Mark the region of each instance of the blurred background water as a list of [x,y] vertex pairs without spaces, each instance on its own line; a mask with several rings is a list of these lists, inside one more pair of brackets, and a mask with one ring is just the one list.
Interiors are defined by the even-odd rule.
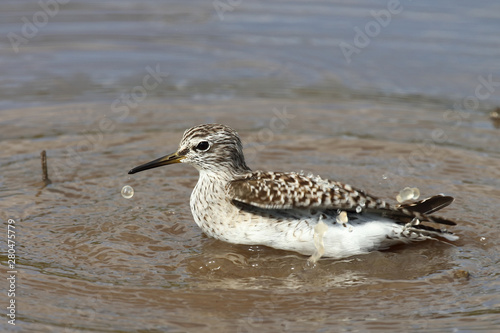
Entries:
[[[1,31],[3,43],[1,53],[2,79],[0,92],[3,105],[23,103],[45,103],[98,100],[107,101],[141,83],[146,67],[159,65],[162,72],[170,74],[161,88],[148,93],[160,98],[227,99],[242,97],[278,97],[291,98],[318,97],[332,99],[341,97],[392,98],[458,100],[474,94],[479,76],[496,75],[500,68],[500,37],[497,33],[500,19],[500,4],[494,1],[482,1],[478,4],[465,1],[417,1],[274,1],[270,3],[259,1],[101,1],[43,1],[45,8],[36,1],[3,1]],[[495,92],[483,102],[498,103],[498,77],[494,77]]]
[[[219,331],[223,332],[332,331],[495,331],[499,329],[500,298],[498,220],[500,177],[499,121],[493,112],[500,102],[500,4],[496,1],[254,1],[242,0],[144,1],[24,0],[2,2],[0,64],[0,219],[6,230],[8,218],[17,221],[17,326],[0,321],[2,329],[37,332]],[[125,173],[132,167],[175,150],[184,129],[207,121],[230,125],[241,133],[251,168],[312,172],[352,184],[391,201],[404,186],[417,186],[424,197],[442,192],[456,197],[456,202],[442,213],[460,223],[453,230],[462,238],[453,245],[429,242],[339,261],[321,260],[315,268],[305,268],[306,257],[265,248],[230,245],[204,237],[193,221],[187,203],[198,174],[186,166],[172,166],[131,177]],[[42,186],[39,155],[44,148],[48,154],[50,185]],[[119,192],[125,183],[134,186],[135,196],[128,201]],[[2,239],[2,266],[7,267],[6,241]],[[273,118],[284,126],[270,131]]]

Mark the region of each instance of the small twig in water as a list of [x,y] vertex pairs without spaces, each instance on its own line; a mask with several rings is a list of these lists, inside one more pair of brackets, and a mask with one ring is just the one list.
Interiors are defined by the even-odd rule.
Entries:
[[51,181],[48,177],[47,164],[47,159],[46,152],[47,151],[43,150],[40,155],[41,155],[42,173],[42,180],[45,185],[47,185],[51,183]]

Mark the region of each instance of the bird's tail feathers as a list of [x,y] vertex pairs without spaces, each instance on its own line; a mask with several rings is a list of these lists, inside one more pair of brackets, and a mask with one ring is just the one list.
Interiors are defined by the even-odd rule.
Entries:
[[451,226],[456,225],[456,222],[445,218],[440,217],[428,216],[431,214],[451,204],[454,200],[452,196],[436,195],[425,199],[415,202],[392,207],[390,215],[397,217],[414,220],[416,219],[421,222],[429,222]]

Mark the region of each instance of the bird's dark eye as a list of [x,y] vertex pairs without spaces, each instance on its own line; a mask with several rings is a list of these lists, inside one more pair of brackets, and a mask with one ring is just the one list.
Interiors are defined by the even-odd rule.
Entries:
[[210,148],[209,142],[205,141],[200,141],[202,142],[199,142],[195,149],[201,151],[205,151],[209,149],[209,146]]

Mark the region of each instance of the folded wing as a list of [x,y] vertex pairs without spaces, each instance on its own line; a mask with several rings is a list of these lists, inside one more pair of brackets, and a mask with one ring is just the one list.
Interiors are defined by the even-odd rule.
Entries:
[[427,215],[447,206],[453,201],[453,197],[439,195],[413,203],[401,205],[390,205],[383,200],[379,199],[349,185],[329,180],[293,173],[270,172],[256,171],[229,183],[227,188],[229,196],[235,201],[266,209],[335,209],[361,213],[365,211],[375,213],[408,223],[415,219],[454,226],[455,222],[439,217],[431,217]]

